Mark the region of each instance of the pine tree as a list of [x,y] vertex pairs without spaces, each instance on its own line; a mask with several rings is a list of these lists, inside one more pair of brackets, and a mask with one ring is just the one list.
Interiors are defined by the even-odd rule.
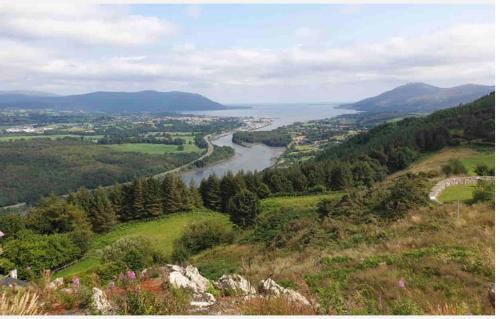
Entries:
[[200,192],[203,200],[204,206],[210,209],[215,210],[221,210],[220,183],[219,178],[215,174],[211,174],[207,179],[202,181],[200,185]]
[[164,179],[161,186],[162,196],[162,200],[163,212],[167,214],[178,211],[182,209],[182,195],[178,187],[177,177],[171,174],[167,174]]
[[145,210],[145,200],[144,193],[145,195],[144,184],[144,180],[142,179],[137,179],[133,182],[132,187],[133,198],[132,203],[132,217],[135,219],[140,219],[146,217]]
[[113,207],[106,194],[102,188],[98,188],[94,193],[90,204],[89,217],[92,227],[93,231],[97,233],[101,233],[109,230],[116,222],[116,216]]
[[254,224],[256,216],[260,211],[260,206],[259,199],[257,195],[247,190],[243,190],[234,196],[230,199],[228,207],[228,211],[230,215],[230,220],[237,225],[245,228],[250,226]]
[[191,201],[191,204],[193,208],[199,208],[203,207],[203,200],[199,191],[196,187],[195,184],[194,180],[191,180],[189,188]]
[[108,194],[108,198],[114,211],[117,218],[121,220],[124,213],[124,208],[125,204],[124,199],[122,187],[118,184],[116,184],[109,190]]
[[161,195],[160,190],[161,190],[161,186],[158,180],[153,178],[146,179],[145,188],[145,209],[147,217],[156,217],[161,215],[162,211]]
[[228,205],[230,198],[245,188],[245,183],[241,174],[233,175],[230,171],[224,175],[220,182],[220,190],[221,208],[223,212],[228,212]]

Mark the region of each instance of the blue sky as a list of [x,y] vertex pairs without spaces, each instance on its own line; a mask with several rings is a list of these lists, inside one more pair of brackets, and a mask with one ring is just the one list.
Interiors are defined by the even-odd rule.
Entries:
[[354,101],[408,82],[425,82],[444,87],[468,83],[494,84],[494,5],[297,5],[105,5],[30,5],[0,4],[0,65],[0,85],[3,89],[41,90],[63,94],[80,93],[99,90],[130,91],[152,89],[164,91],[179,90],[200,93],[224,103]]

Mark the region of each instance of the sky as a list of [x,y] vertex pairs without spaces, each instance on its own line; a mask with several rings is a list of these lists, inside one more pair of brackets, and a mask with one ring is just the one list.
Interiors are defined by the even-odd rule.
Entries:
[[179,91],[198,93],[221,103],[268,103],[345,102],[359,100],[409,82],[423,82],[443,87],[472,83],[494,85],[494,5],[403,5],[281,4],[181,5],[167,4],[145,5],[109,5],[17,4],[0,3],[0,90],[33,90],[62,94],[76,94],[94,91],[138,91],[142,90]]

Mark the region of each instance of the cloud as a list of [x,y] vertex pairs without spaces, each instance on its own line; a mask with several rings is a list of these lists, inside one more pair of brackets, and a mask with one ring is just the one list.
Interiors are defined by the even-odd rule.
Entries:
[[125,10],[115,6],[100,6],[80,5],[16,4],[12,3],[0,3],[0,35],[15,37],[23,37],[35,39],[60,39],[89,44],[123,45],[127,46],[151,43],[163,36],[174,35],[178,29],[174,24],[152,17],[128,14]]
[[[419,36],[389,38],[384,41],[318,49],[303,47],[294,47],[283,49],[244,49],[240,48],[206,49],[186,43],[159,50],[135,50],[133,54],[118,54],[116,50],[96,55],[83,53],[78,55],[78,50],[63,50],[24,39],[0,38],[0,83],[7,89],[26,89],[53,90],[57,93],[70,93],[97,90],[138,90],[145,89],[197,91],[223,100],[241,93],[264,98],[288,91],[290,95],[314,91],[313,99],[320,90],[333,99],[338,95],[345,99],[342,89],[348,87],[351,95],[362,95],[359,83],[400,83],[415,81],[423,81],[438,85],[448,86],[471,82],[490,84],[494,81],[494,26],[487,24],[469,25],[458,25]],[[123,17],[124,12],[117,12],[118,16]]]

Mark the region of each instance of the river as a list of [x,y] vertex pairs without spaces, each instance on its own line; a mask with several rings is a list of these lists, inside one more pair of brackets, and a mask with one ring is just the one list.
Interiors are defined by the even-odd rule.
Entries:
[[[271,130],[278,127],[294,123],[333,117],[345,114],[355,113],[356,111],[338,108],[335,104],[262,104],[245,108],[211,111],[188,112],[192,114],[219,116],[248,117],[258,117],[273,118],[272,124],[261,129],[262,130]],[[202,179],[208,177],[211,173],[221,177],[228,171],[236,172],[240,170],[249,171],[255,170],[260,171],[274,164],[277,158],[285,151],[285,147],[271,147],[261,144],[255,144],[249,147],[245,147],[232,143],[232,133],[220,137],[212,141],[213,145],[224,146],[229,146],[235,149],[235,155],[231,158],[225,161],[200,168],[187,171],[181,174],[181,179],[188,184],[192,179],[197,186]]]

